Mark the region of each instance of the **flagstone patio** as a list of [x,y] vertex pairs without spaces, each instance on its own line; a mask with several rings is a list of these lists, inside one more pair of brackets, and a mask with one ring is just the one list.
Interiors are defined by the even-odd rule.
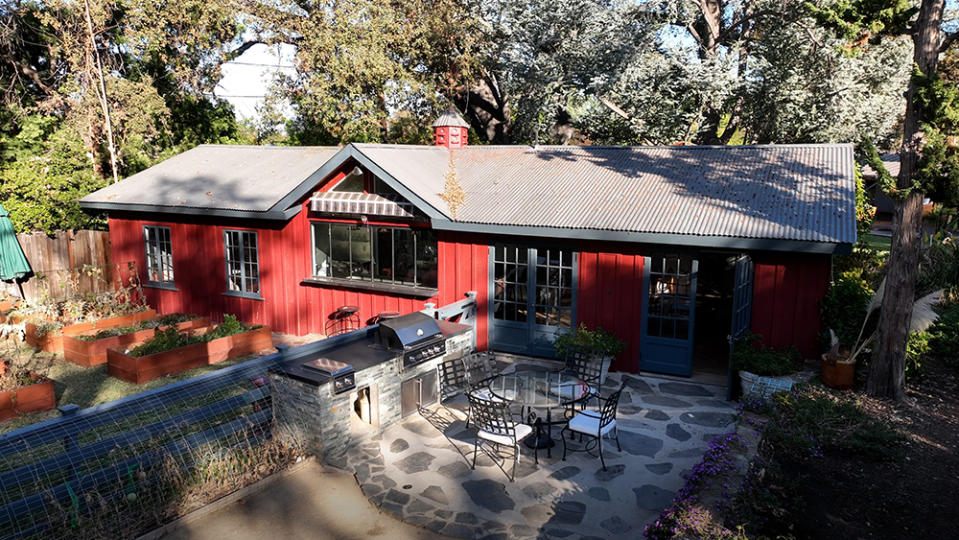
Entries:
[[[602,471],[599,458],[583,453],[573,453],[563,462],[559,426],[554,427],[555,446],[550,457],[541,449],[537,466],[531,450],[523,446],[514,484],[509,482],[507,474],[481,450],[475,471],[470,469],[476,429],[465,427],[466,399],[462,396],[425,410],[331,460],[332,464],[353,472],[365,495],[375,504],[405,521],[446,535],[468,538],[608,538],[616,534],[639,538],[645,525],[654,520],[684,482],[682,474],[701,459],[709,439],[734,428],[735,410],[724,398],[725,388],[611,372],[602,391],[607,395],[625,381],[626,387],[619,404],[618,424],[622,451],[617,451],[615,443],[603,444],[608,470]],[[522,362],[506,369],[523,369]]]

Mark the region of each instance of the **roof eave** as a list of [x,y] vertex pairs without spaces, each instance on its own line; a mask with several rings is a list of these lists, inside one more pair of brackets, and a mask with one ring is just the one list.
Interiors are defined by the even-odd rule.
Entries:
[[763,251],[780,251],[822,254],[846,254],[852,251],[852,243],[834,242],[800,241],[795,240],[693,235],[679,234],[548,227],[486,224],[455,222],[433,222],[433,229],[460,232],[573,239],[580,240],[622,242],[674,246]]
[[301,207],[297,206],[280,211],[272,210],[264,211],[242,210],[155,205],[113,203],[96,201],[86,201],[80,200],[79,204],[84,210],[91,211],[122,212],[207,216],[248,219],[264,221],[288,221],[300,212]]

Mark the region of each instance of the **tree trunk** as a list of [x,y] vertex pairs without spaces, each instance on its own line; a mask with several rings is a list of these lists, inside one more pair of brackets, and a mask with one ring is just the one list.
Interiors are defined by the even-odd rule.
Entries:
[[[892,398],[900,402],[904,397],[904,378],[906,347],[914,302],[915,288],[918,271],[921,237],[923,193],[912,189],[906,199],[896,202],[894,228],[883,301],[879,319],[877,347],[870,366],[866,389],[871,396]],[[923,0],[914,36],[914,60],[922,74],[931,75],[937,70],[940,26],[944,7],[944,0]],[[915,104],[916,85],[911,81],[906,95],[907,101],[903,141],[900,156],[901,167],[897,183],[898,189],[909,190],[923,144],[921,128],[921,112]]]

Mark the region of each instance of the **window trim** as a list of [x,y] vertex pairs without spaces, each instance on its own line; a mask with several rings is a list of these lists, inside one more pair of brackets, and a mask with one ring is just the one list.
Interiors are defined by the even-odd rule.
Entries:
[[[224,273],[226,290],[223,295],[243,298],[258,299],[263,299],[262,294],[262,283],[260,277],[260,272],[259,255],[260,245],[258,237],[258,231],[254,230],[234,229],[223,229],[224,265]],[[253,234],[256,243],[255,258],[255,262],[257,273],[257,283],[258,287],[256,292],[248,292],[241,290],[234,290],[230,289],[230,266],[229,245],[227,240],[229,233],[240,233],[239,239],[242,249],[242,239],[244,234]],[[241,276],[241,284],[245,287],[248,278],[245,273],[245,260],[240,260]]]
[[[176,273],[173,264],[172,231],[170,227],[165,225],[149,224],[151,225],[143,225],[142,230],[144,245],[146,275],[147,279],[143,285],[158,288],[176,290],[175,283]],[[165,229],[169,238],[169,243],[170,249],[169,254],[171,278],[158,281],[149,279],[151,277],[150,268],[151,246],[148,233],[149,229],[161,230]],[[163,269],[162,260],[160,260],[157,267],[162,276],[165,277]],[[157,255],[163,258],[159,252]],[[157,246],[159,248],[159,240]]]
[[[436,241],[436,262],[437,282],[436,286],[411,284],[377,280],[375,265],[371,265],[370,277],[362,279],[327,276],[319,276],[315,274],[317,263],[316,229],[315,225],[327,225],[331,235],[333,226],[337,225],[356,226],[356,224],[337,221],[309,220],[310,234],[310,257],[311,265],[308,276],[301,281],[305,284],[327,284],[335,286],[368,290],[373,290],[426,297],[433,296],[438,293],[439,271],[440,266],[438,237]],[[384,224],[371,224],[370,228],[387,228],[393,230],[403,230],[412,232],[425,231],[435,232],[428,228],[416,227],[404,227],[400,225]],[[417,234],[411,234],[413,250],[413,268],[414,284],[417,280],[419,270],[417,266],[416,254],[418,250]],[[376,260],[373,251],[374,235],[372,229],[370,236],[372,260]],[[391,251],[395,261],[395,238],[391,233]],[[332,251],[332,240],[328,245]],[[327,258],[332,260],[332,253]]]

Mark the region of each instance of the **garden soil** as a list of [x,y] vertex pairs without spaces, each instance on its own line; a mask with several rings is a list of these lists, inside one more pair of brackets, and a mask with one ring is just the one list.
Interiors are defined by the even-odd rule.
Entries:
[[906,437],[903,460],[896,462],[879,462],[830,456],[820,458],[804,471],[792,470],[789,475],[798,480],[797,489],[802,496],[804,506],[796,534],[798,538],[821,539],[934,539],[959,538],[959,505],[955,496],[959,493],[959,369],[946,367],[934,359],[927,362],[924,380],[906,385],[909,403],[899,405],[860,395],[864,409],[877,419],[900,430]]

